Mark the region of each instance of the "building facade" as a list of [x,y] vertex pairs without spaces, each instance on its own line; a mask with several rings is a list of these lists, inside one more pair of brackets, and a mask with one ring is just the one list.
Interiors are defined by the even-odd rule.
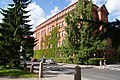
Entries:
[[[45,35],[49,35],[50,31],[52,31],[54,27],[59,26],[60,30],[59,28],[60,38],[58,42],[58,46],[59,48],[62,44],[62,42],[64,38],[65,31],[64,29],[66,25],[65,18],[65,14],[70,11],[74,9],[77,3],[77,2],[73,4],[61,11],[47,20],[42,23],[36,27],[34,34],[35,36],[36,41],[37,39],[36,46],[35,45],[34,50],[38,50],[46,48],[40,45],[42,45],[42,41],[44,40],[45,36]],[[94,20],[99,19],[97,20],[101,20],[105,22],[108,22],[108,14],[109,14],[105,6],[106,5],[104,5],[100,7],[99,7],[95,5],[94,4],[92,11],[92,13]],[[103,29],[102,28],[102,26],[100,26],[99,30]]]

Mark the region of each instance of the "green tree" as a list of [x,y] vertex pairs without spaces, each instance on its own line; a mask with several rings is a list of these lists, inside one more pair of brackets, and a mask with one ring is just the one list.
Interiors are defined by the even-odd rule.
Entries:
[[91,0],[90,1],[86,0],[78,0],[78,2],[74,10],[71,11],[66,15],[65,20],[67,24],[66,29],[65,28],[67,35],[66,34],[65,44],[63,46],[63,52],[65,52],[65,54],[72,55],[70,54],[75,55],[75,60],[76,58],[77,62],[83,62],[83,59],[87,59],[90,53],[92,53],[96,51],[97,50],[104,50],[106,48],[106,44],[100,44],[102,43],[106,43],[106,40],[103,41],[103,39],[101,40],[100,41],[101,35],[97,35],[97,37],[93,37],[92,33],[93,33],[94,28],[91,22],[85,20],[93,20],[92,13],[93,4]]
[[[0,41],[1,43],[0,44],[2,52],[1,51],[2,57],[0,59],[4,61],[3,63],[10,66],[10,67],[15,66],[19,66],[20,62],[20,56],[24,56],[22,57],[27,58],[28,52],[31,53],[33,52],[34,42],[34,38],[32,37],[33,33],[34,32],[30,31],[31,29],[31,25],[27,24],[30,20],[27,20],[27,17],[28,19],[30,15],[26,15],[29,11],[24,10],[26,9],[28,5],[31,1],[27,0],[13,0],[13,4],[9,4],[9,6],[5,11],[3,8],[1,14],[4,16],[3,21],[0,25],[1,25],[0,30],[0,35],[1,33],[0,37],[1,41]],[[21,52],[20,50],[21,48]]]
[[[120,36],[119,38],[120,30],[120,21],[119,20],[115,20],[117,21],[110,22],[107,24],[105,24],[109,27],[106,29],[108,29],[107,33],[107,37],[112,41],[109,41],[110,45],[108,46],[108,50],[111,50],[113,54],[113,59],[114,57],[115,61],[119,61],[120,63]],[[110,46],[110,47],[109,48],[109,46]]]

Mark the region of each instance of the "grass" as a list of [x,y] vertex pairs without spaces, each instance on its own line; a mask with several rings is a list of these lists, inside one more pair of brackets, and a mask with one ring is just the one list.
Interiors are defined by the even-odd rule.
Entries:
[[5,69],[0,67],[0,77],[9,77],[7,76],[12,77],[22,77],[26,78],[33,77],[38,77],[38,75],[37,74],[33,74],[29,72],[25,71],[21,69]]

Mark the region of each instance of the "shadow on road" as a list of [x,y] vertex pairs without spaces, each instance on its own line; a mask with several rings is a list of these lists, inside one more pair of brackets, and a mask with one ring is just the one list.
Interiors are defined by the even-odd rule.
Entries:
[[57,75],[63,74],[70,75],[74,74],[74,68],[69,68],[71,67],[67,68],[69,67],[56,66],[57,67],[54,66],[50,66],[52,67],[47,67],[44,72],[44,76],[47,77],[57,77]]

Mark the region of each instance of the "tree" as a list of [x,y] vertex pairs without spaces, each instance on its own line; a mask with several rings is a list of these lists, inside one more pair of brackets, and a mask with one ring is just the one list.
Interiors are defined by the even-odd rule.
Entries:
[[108,29],[107,33],[107,37],[108,37],[110,41],[109,42],[110,45],[108,47],[108,52],[110,50],[113,54],[114,61],[119,61],[120,63],[120,36],[119,38],[120,30],[120,21],[116,19],[116,21],[110,22],[107,24],[105,24],[109,27],[106,29]]
[[91,0],[90,1],[86,0],[78,0],[78,2],[74,10],[73,10],[69,12],[68,13],[65,18],[65,20],[67,24],[66,28],[65,30],[67,34],[66,37],[65,41],[68,41],[64,43],[67,43],[63,45],[65,54],[67,53],[65,52],[69,52],[66,54],[70,55],[69,54],[75,55],[76,58],[75,58],[78,62],[81,61],[82,63],[83,59],[87,59],[90,54],[91,53],[95,52],[97,50],[102,50],[103,47],[103,51],[106,47],[106,44],[100,44],[102,43],[106,43],[106,40],[103,41],[102,37],[99,33],[99,35],[96,36],[98,37],[93,37],[93,35],[92,35],[94,30],[93,23],[92,23],[88,21],[85,20],[93,20],[92,14],[92,10],[93,4]]
[[[1,53],[3,58],[0,59],[4,61],[3,63],[10,66],[11,67],[15,66],[19,66],[20,62],[20,56],[24,56],[22,57],[27,58],[28,52],[32,53],[33,52],[34,42],[34,38],[32,37],[33,33],[34,32],[30,31],[31,29],[31,25],[27,24],[30,20],[27,20],[27,17],[28,19],[30,15],[26,15],[29,11],[24,10],[26,9],[28,5],[31,1],[27,0],[13,0],[14,3],[13,4],[9,4],[9,8],[8,6],[7,10],[2,9],[1,15],[2,14],[4,16],[3,21],[0,25],[1,25],[0,30],[0,35],[1,33],[0,37],[1,41],[0,46],[2,47],[0,47],[2,51]],[[22,49],[20,52],[21,47]]]

